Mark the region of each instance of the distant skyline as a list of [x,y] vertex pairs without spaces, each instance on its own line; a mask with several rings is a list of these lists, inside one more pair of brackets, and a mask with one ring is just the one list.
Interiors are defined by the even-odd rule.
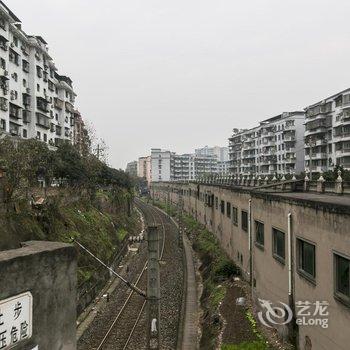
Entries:
[[350,86],[350,73],[347,68],[350,55],[350,32],[347,26],[350,3],[344,0],[334,1],[275,0],[240,2],[226,0],[212,1],[156,0],[144,1],[80,0],[41,1],[5,0],[6,5],[22,20],[23,28],[28,34],[42,35],[47,42],[60,73],[71,77],[78,95],[77,104],[84,118],[93,124],[99,137],[103,138],[109,147],[109,158],[112,166],[125,169],[126,163],[149,153],[151,148],[162,148],[184,153],[206,145],[226,146],[233,128],[248,128],[256,125],[258,121],[277,115],[285,111],[300,110],[307,106]]

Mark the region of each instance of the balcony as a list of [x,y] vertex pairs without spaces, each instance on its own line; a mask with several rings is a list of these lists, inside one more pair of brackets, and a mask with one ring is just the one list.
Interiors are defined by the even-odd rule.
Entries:
[[68,102],[65,102],[65,108],[66,112],[74,113],[74,109],[73,105]]
[[283,132],[286,132],[291,131],[296,129],[294,128],[296,128],[294,124],[286,124]]
[[284,141],[287,142],[295,141],[296,139],[297,138],[293,135],[285,135],[284,137]]
[[50,120],[46,115],[37,112],[36,115],[36,125],[37,125],[46,129],[50,129]]
[[21,111],[20,107],[17,106],[10,103],[10,107],[9,110],[10,108],[9,116],[12,118],[19,119],[20,117],[20,109]]
[[23,110],[22,113],[23,123],[27,123],[27,124],[31,122],[31,112],[27,110]]
[[20,135],[20,131],[19,126],[12,123],[10,123],[9,126],[9,131],[12,136],[18,136]]
[[[312,157],[311,157],[313,160],[320,159],[327,159],[328,156],[327,153],[321,152],[315,152],[317,153],[312,153]],[[310,160],[310,156],[311,155],[307,154],[305,156],[305,160]]]
[[335,153],[337,157],[339,157],[350,156],[350,148],[344,148],[339,150],[338,151],[337,149]]
[[61,110],[63,109],[64,101],[56,97],[54,99],[54,107],[57,109]]
[[46,98],[40,97],[41,96],[37,97],[37,109],[38,109],[42,112],[46,113],[49,112],[48,105],[49,104]]

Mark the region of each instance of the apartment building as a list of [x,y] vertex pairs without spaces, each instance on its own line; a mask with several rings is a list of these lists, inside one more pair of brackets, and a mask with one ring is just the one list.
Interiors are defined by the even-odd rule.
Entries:
[[142,178],[146,180],[148,185],[149,186],[151,182],[151,156],[147,156],[143,157],[140,157],[138,160],[138,177]]
[[138,163],[137,161],[133,161],[128,163],[127,164],[125,172],[129,174],[130,176],[137,177],[138,171]]
[[271,118],[261,121],[258,126],[251,129],[233,130],[233,134],[229,140],[229,147],[230,169],[231,173],[235,175],[248,175],[253,174],[265,176],[267,175],[299,173],[304,170],[304,112],[299,111],[293,112],[286,112]]
[[73,138],[73,142],[81,154],[86,154],[90,150],[91,142],[90,138],[89,137],[88,130],[86,129],[84,121],[79,111],[75,109],[74,114],[74,119]]
[[165,181],[169,181],[173,179],[172,173],[173,153],[168,150],[164,150],[157,148],[153,148],[151,151],[151,182]]
[[230,160],[229,159],[229,148],[227,147],[214,146],[212,147],[206,146],[201,148],[195,149],[195,153],[196,155],[215,156],[217,157],[218,161],[222,162]]
[[218,165],[217,156],[208,154],[207,155],[195,154],[177,154],[168,150],[152,149],[151,152],[151,182],[157,182],[164,181],[193,180],[206,175],[207,174],[212,174],[217,173]]
[[4,3],[0,0],[0,133],[23,138],[36,138],[53,147],[65,141],[72,141],[74,124],[74,103],[76,95],[73,89],[72,81],[69,77],[58,74],[56,66],[48,51],[47,42],[40,36],[27,35],[22,29],[21,22],[15,15]]
[[312,172],[321,172],[331,170],[338,165],[350,170],[350,88],[349,88],[314,104],[305,108],[306,115],[305,120],[305,170]]

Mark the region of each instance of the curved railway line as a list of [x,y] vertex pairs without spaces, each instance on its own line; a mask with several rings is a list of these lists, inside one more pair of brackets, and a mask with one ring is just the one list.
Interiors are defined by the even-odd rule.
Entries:
[[[146,349],[146,299],[124,285],[120,284],[110,297],[110,301],[106,304],[104,309],[99,311],[90,327],[79,340],[78,349],[83,350],[140,349]],[[182,300],[183,276],[182,252],[178,245],[178,233],[176,227],[164,214],[153,207],[137,199],[135,204],[143,213],[146,225],[157,225],[159,229],[160,258],[163,262],[160,273],[161,277],[161,299],[160,303],[161,339],[162,349],[175,349],[177,345],[177,338]],[[139,288],[146,291],[147,283],[147,243],[140,243],[139,252],[131,261],[127,278]]]

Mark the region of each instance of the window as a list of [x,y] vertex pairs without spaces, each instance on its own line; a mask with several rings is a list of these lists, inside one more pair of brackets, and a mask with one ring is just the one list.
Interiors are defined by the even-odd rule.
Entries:
[[225,212],[225,203],[222,199],[221,201],[221,213],[224,214]]
[[236,207],[232,206],[232,221],[235,226],[239,225],[238,224],[238,209]]
[[22,60],[22,68],[24,72],[29,73],[29,62],[25,60]]
[[285,257],[285,233],[277,229],[273,228],[272,231],[273,254],[274,257],[281,262],[284,263]]
[[215,208],[217,211],[218,207],[218,197],[215,197]]
[[23,79],[23,87],[26,87],[27,84],[26,79]]
[[45,142],[47,142],[47,134],[43,134],[44,143]]
[[41,85],[37,84],[37,91],[40,92],[40,86]]
[[0,66],[1,68],[5,70],[6,68],[6,62],[4,58],[0,58],[0,63],[1,61]]
[[0,17],[0,28],[1,28],[6,31],[6,22],[4,18]]
[[14,36],[13,38],[13,42],[16,47],[18,47],[18,38]]
[[255,241],[257,245],[258,246],[263,247],[264,245],[264,223],[263,223],[259,221],[255,220]]
[[23,138],[27,138],[27,130],[25,129],[23,129],[23,133],[21,134],[23,134]]
[[241,224],[242,230],[247,231],[248,231],[248,215],[247,211],[242,210],[241,213]]
[[231,218],[231,205],[228,201],[226,204],[226,214],[228,218]]
[[17,73],[13,73],[12,76],[13,79],[17,82],[18,81],[18,77]]
[[37,135],[37,139],[40,140],[41,138],[41,134],[38,130]]
[[299,272],[305,277],[309,279],[314,280],[316,276],[315,263],[315,245],[305,241],[301,239],[297,239],[298,264],[298,272]]
[[335,281],[334,290],[336,297],[349,304],[350,304],[350,273],[349,269],[350,265],[350,260],[343,256],[334,253],[334,275]]

